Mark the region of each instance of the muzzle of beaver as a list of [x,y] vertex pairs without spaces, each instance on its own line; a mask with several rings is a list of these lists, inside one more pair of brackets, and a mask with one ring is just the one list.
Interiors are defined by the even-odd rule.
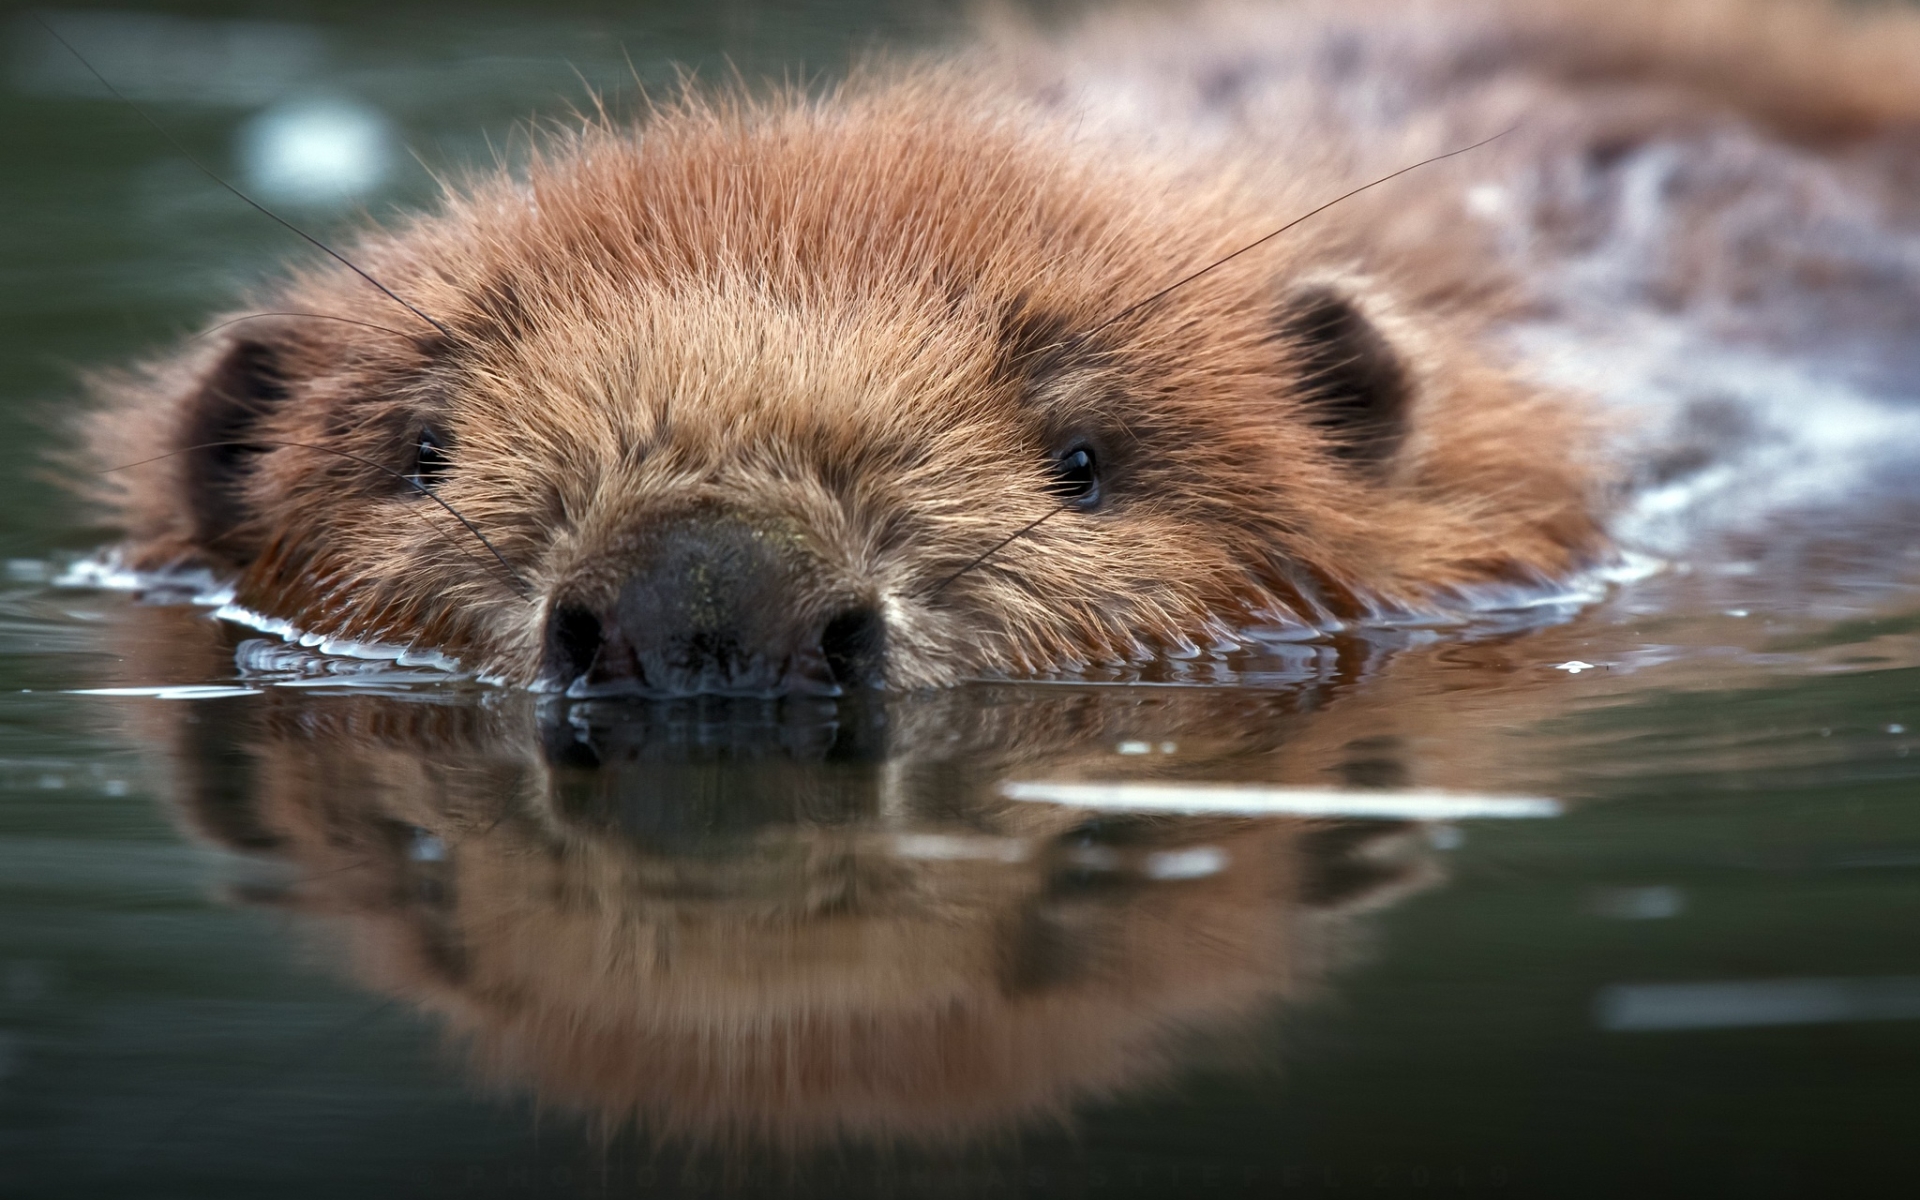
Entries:
[[796,541],[732,515],[700,513],[652,524],[623,556],[637,566],[609,599],[561,598],[552,605],[546,633],[542,677],[547,685],[575,697],[720,695],[770,698],[787,695],[836,696],[851,688],[878,683],[884,676],[884,626],[875,606],[850,599],[822,600],[822,566]]

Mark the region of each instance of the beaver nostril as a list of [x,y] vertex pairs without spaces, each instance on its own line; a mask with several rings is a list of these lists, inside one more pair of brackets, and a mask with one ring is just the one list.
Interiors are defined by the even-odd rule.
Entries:
[[547,661],[549,672],[555,681],[563,686],[585,674],[591,666],[605,639],[601,621],[593,612],[581,607],[568,605],[556,609],[549,622],[547,642]]
[[820,647],[835,681],[842,687],[878,682],[882,675],[884,640],[884,624],[878,612],[868,606],[842,611],[827,622],[821,634]]

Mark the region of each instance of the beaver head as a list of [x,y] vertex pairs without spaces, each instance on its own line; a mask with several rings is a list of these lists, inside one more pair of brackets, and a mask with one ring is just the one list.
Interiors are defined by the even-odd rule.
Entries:
[[1316,624],[1422,603],[1474,583],[1536,580],[1572,570],[1599,545],[1564,408],[1477,361],[1457,320],[1409,312],[1367,208],[1143,302],[1352,180],[1312,169],[1254,189],[1246,171],[1205,177],[1096,147],[1013,98],[927,73],[848,86],[830,99],[685,99],[632,130],[598,124],[556,137],[523,173],[476,179],[430,215],[357,242],[348,256],[417,313],[338,266],[305,271],[184,355],[113,380],[93,441],[103,466],[170,456],[113,476],[135,566],[205,565],[233,576],[238,604],[311,633],[439,649],[490,675],[582,693],[829,693],[852,685],[931,686],[978,674],[1051,673],[1189,648],[1248,622]]

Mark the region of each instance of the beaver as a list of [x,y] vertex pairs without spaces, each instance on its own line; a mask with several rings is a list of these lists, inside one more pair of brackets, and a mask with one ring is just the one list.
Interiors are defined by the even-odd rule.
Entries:
[[[343,258],[300,268],[187,350],[103,380],[89,445],[107,477],[133,568],[206,567],[231,580],[237,607],[310,635],[439,651],[486,676],[574,694],[814,694],[937,687],[980,675],[1057,675],[1228,643],[1254,629],[1279,638],[1455,607],[1568,579],[1616,553],[1608,519],[1622,474],[1608,417],[1530,363],[1512,330],[1580,324],[1554,286],[1595,249],[1599,197],[1626,204],[1629,171],[1652,148],[1723,157],[1745,147],[1760,169],[1658,197],[1671,275],[1630,300],[1718,312],[1731,337],[1766,336],[1762,297],[1783,282],[1871,290],[1812,235],[1760,247],[1750,227],[1724,237],[1720,216],[1786,187],[1765,164],[1790,161],[1840,186],[1777,198],[1776,230],[1805,233],[1863,195],[1899,218],[1920,89],[1896,63],[1920,41],[1920,23],[1785,4],[1379,3],[1215,8],[1185,39],[1133,12],[1062,37],[990,38],[947,59],[866,68],[824,94],[691,89],[629,125],[597,117],[547,137],[523,170],[481,175],[451,189],[435,211],[356,238]],[[1476,148],[1323,209],[1356,188],[1473,144]]]

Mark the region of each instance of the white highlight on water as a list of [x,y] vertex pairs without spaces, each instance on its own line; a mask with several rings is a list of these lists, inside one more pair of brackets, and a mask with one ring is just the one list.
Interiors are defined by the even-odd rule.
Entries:
[[[232,603],[221,605],[214,615],[219,619],[242,625],[280,638],[289,644],[337,658],[390,662],[402,667],[424,667],[455,675],[461,674],[461,667],[456,660],[436,650],[421,650],[395,643],[348,639],[302,631],[290,622],[266,616]],[[331,680],[290,681],[289,685],[324,686]],[[336,677],[341,682],[349,682],[351,677]]]
[[113,591],[144,591],[161,590],[189,595],[189,603],[205,607],[217,607],[231,601],[233,592],[229,585],[203,569],[159,572],[137,571],[126,566],[117,551],[107,552],[70,563],[54,577],[53,586],[61,588]]
[[181,685],[177,686],[115,687],[68,690],[63,694],[96,696],[141,697],[175,700],[201,700],[234,696],[257,695],[263,693],[261,688],[220,685]]
[[1885,977],[1877,978],[1792,978],[1772,980],[1610,985],[1597,995],[1594,1006],[1595,1021],[1602,1029],[1619,1032],[1649,1032],[1786,1026],[1884,1020],[1920,1019],[1920,977]]
[[1197,846],[1178,850],[1156,852],[1147,856],[1144,873],[1151,879],[1163,881],[1180,881],[1204,878],[1223,872],[1229,863],[1225,850],[1211,846]]
[[[461,678],[467,677],[457,660],[434,649],[422,650],[402,644],[340,638],[303,631],[287,620],[270,617],[234,603],[232,588],[204,570],[151,572],[130,569],[116,552],[108,551],[67,565],[53,581],[55,587],[135,592],[167,591],[182,594],[188,603],[212,609],[214,617],[277,637],[288,644],[339,660],[353,660],[425,668]],[[203,698],[240,691],[175,688],[91,689],[72,694],[163,696],[167,698]],[[370,682],[367,676],[348,672],[297,680],[275,680],[276,686],[353,686]],[[494,682],[486,677],[479,677],[481,682]]]
[[999,789],[1004,798],[1115,812],[1165,813],[1195,815],[1301,816],[1420,820],[1547,818],[1562,815],[1561,802],[1545,797],[1484,795],[1433,790],[1367,791],[1245,785],[1188,785],[1114,782],[1103,783],[1006,782]]
[[461,670],[457,661],[435,650],[422,651],[398,644],[340,638],[302,631],[289,621],[264,615],[228,601],[215,610],[214,617],[279,637],[290,644],[335,657],[394,662],[398,665],[428,667],[454,674]]

